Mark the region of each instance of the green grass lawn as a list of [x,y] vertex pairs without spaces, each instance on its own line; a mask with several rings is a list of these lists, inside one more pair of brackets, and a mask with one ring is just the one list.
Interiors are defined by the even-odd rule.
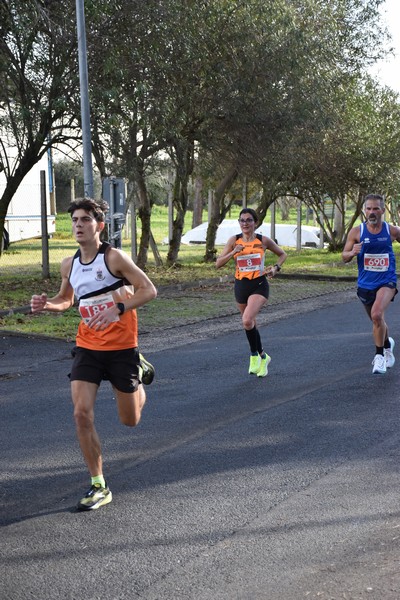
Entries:
[[[60,284],[59,270],[61,261],[65,256],[72,255],[76,250],[77,246],[71,234],[70,214],[58,214],[56,224],[56,232],[49,241],[50,255],[50,278],[42,279],[42,251],[40,239],[28,240],[11,244],[10,248],[0,257],[0,310],[7,310],[28,305],[32,294],[44,292],[51,296],[57,292]],[[233,261],[217,271],[214,264],[203,263],[205,249],[204,245],[181,245],[178,265],[168,268],[166,266],[156,267],[154,258],[150,249],[146,272],[157,287],[182,284],[201,280],[202,281],[233,275],[234,268]],[[303,249],[299,251],[286,247],[288,258],[281,273],[295,275],[356,276],[356,261],[346,265],[342,261],[340,253],[331,253],[324,249]],[[77,311],[73,308],[62,315],[36,315],[14,314],[0,317],[0,329],[6,329],[68,337],[76,328],[78,321]],[[152,231],[165,266],[168,245],[162,243],[168,232],[166,208],[155,206],[152,215]],[[123,236],[123,249],[131,255],[131,240]],[[194,302],[187,310],[197,311],[201,318],[202,305]],[[166,311],[172,303],[167,301],[164,305],[160,300],[158,310]],[[276,257],[267,252],[266,264],[274,264]],[[228,217],[234,219],[238,217],[240,208],[236,207]],[[185,231],[191,228],[192,216],[189,211]],[[151,313],[152,309],[143,308],[143,313]],[[218,302],[224,302],[221,295]],[[297,218],[294,212],[292,219]],[[216,249],[221,252],[222,247]]]
[[[0,282],[9,281],[17,281],[18,277],[31,278],[40,278],[42,267],[42,250],[41,239],[32,239],[10,244],[9,248],[0,258]],[[203,262],[205,250],[205,245],[193,245],[189,246],[182,244],[179,252],[178,261],[179,265],[170,269],[163,267],[157,269],[151,249],[149,249],[147,270],[160,283],[183,281],[194,276],[198,278],[208,277],[215,272],[215,266]],[[287,249],[290,258],[285,265],[285,271],[289,272],[303,269],[329,272],[343,269],[348,272],[349,268],[343,265],[339,253],[330,253],[325,250],[303,249],[299,252],[292,249]],[[69,213],[59,213],[56,218],[56,232],[49,241],[50,265],[50,276],[57,278],[61,260],[75,252],[77,247],[71,233],[71,219]],[[168,217],[166,207],[154,206],[152,210],[152,232],[162,259],[165,261],[169,246],[163,242],[168,235]],[[124,228],[122,241],[123,249],[131,255],[130,225],[130,224]],[[191,230],[192,212],[188,211],[185,221],[184,231]],[[241,208],[235,206],[227,217],[233,219],[237,219]],[[292,209],[288,223],[296,223],[296,213]],[[137,238],[140,239],[140,221],[138,220]],[[227,273],[233,270],[231,265],[226,268]],[[216,251],[221,251],[223,247],[219,246]],[[205,212],[202,219],[208,219]]]

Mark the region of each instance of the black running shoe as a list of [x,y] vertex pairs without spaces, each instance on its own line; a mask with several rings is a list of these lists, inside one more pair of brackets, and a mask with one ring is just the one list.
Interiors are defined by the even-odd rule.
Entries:
[[112,500],[112,494],[106,483],[105,487],[103,487],[98,483],[92,485],[85,495],[78,504],[77,507],[78,510],[94,510],[98,508],[111,502]]
[[152,382],[154,378],[155,374],[155,369],[153,365],[144,358],[142,354],[139,354],[140,361],[141,375],[141,379],[142,383],[146,385],[150,385]]

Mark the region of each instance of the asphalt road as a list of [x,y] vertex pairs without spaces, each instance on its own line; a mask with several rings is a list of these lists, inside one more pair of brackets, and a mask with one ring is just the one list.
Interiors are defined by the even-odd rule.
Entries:
[[[399,361],[385,376],[371,375],[373,349],[370,323],[356,300],[281,319],[262,329],[262,337],[272,358],[269,377],[262,379],[247,375],[247,343],[242,332],[226,333],[177,347],[147,353],[158,369],[140,425],[135,429],[124,428],[118,421],[109,383],[102,385],[98,399],[96,424],[104,445],[105,473],[114,496],[112,504],[90,513],[76,513],[73,508],[89,483],[76,442],[67,376],[71,343],[2,335],[0,341],[1,553],[0,597],[5,600],[104,600],[255,600],[344,599],[395,600],[400,599],[399,414]],[[400,317],[398,300],[388,309],[387,318],[400,350]]]

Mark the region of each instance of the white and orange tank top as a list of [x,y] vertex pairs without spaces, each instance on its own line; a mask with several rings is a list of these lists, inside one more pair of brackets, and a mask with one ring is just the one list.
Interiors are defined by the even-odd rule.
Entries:
[[92,350],[119,350],[138,347],[138,327],[136,310],[129,310],[119,317],[104,330],[100,331],[88,327],[87,323],[89,319],[97,313],[119,302],[123,302],[132,297],[134,293],[133,287],[128,281],[112,274],[107,265],[106,258],[107,252],[111,248],[110,244],[103,242],[95,258],[89,264],[81,263],[81,251],[77,251],[73,258],[69,281],[74,290],[75,296],[79,303],[79,311],[82,318],[79,324],[76,340],[77,346]]
[[264,265],[265,250],[262,241],[262,236],[257,233],[255,239],[247,242],[243,239],[242,234],[238,234],[235,241],[245,247],[238,253],[234,257],[236,265],[235,278],[239,280],[246,278],[249,279],[254,279],[263,275],[265,270]]

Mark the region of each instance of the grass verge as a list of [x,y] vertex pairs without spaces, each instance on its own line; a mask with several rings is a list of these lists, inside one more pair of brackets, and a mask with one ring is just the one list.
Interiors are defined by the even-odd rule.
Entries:
[[[60,284],[59,269],[62,258],[75,252],[77,245],[71,236],[69,215],[57,215],[57,232],[49,242],[50,250],[50,278],[43,279],[41,269],[42,253],[40,240],[31,240],[15,243],[0,257],[0,329],[33,334],[42,334],[69,339],[74,337],[79,320],[75,307],[61,315],[48,314],[30,315],[14,311],[19,307],[28,306],[32,294],[45,292],[51,297],[57,293]],[[194,282],[206,282],[210,280],[218,282],[219,278],[232,278],[234,270],[233,260],[217,272],[214,264],[204,264],[204,245],[182,246],[179,255],[179,263],[173,267],[157,267],[150,251],[146,272],[160,290],[158,299],[139,310],[141,324],[144,328],[155,327],[166,327],[180,321],[194,321],[236,311],[233,298],[231,282],[225,284],[203,285],[200,292],[190,291],[178,295],[164,290],[166,285],[170,291]],[[346,266],[342,261],[340,253],[331,253],[326,250],[312,249],[295,250],[287,247],[288,258],[281,273],[296,276],[354,277],[357,271],[355,261]],[[166,232],[165,215],[161,207],[156,207],[153,231],[162,260],[165,264],[168,246],[162,243]],[[122,248],[130,255],[130,239],[124,239]],[[267,253],[266,264],[275,263],[275,256]],[[282,278],[274,280],[273,285],[276,290],[280,289]],[[223,247],[217,247],[219,253]]]

